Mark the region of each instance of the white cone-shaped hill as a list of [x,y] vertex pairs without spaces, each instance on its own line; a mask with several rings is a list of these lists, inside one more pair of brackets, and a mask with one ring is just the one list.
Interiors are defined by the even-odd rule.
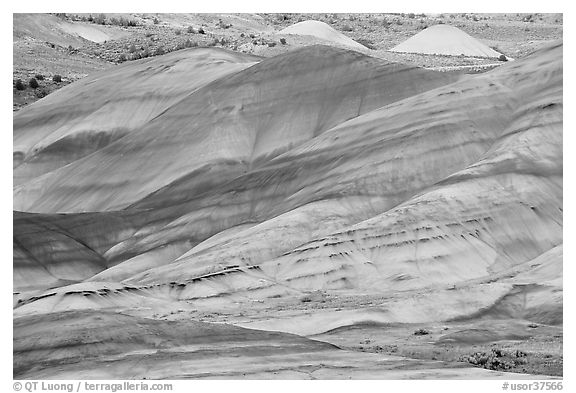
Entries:
[[341,45],[356,49],[366,50],[366,47],[362,45],[336,30],[324,22],[312,20],[308,20],[306,21],[300,22],[290,26],[280,31],[279,34],[285,34],[308,35]]
[[392,52],[414,53],[427,54],[458,56],[462,55],[474,57],[498,58],[501,54],[456,27],[443,24],[438,24],[425,29],[402,43],[391,49]]

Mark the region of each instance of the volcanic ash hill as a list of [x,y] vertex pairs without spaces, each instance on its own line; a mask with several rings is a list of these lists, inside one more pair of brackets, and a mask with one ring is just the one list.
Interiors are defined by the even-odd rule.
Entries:
[[[66,149],[44,150],[76,131],[49,131],[68,123],[57,114],[50,117],[50,104],[73,93],[85,114],[71,112],[78,130],[88,129],[89,117],[103,106],[81,101],[82,94],[120,82],[115,78],[147,71],[144,63],[122,66],[116,74],[102,75],[85,85],[75,84],[15,114],[15,149],[23,155],[14,172],[20,180],[14,191],[14,215],[15,339],[17,374],[33,378],[36,366],[25,366],[30,349],[25,341],[45,333],[60,315],[79,321],[89,314],[106,316],[102,324],[119,329],[133,318],[152,318],[160,337],[168,337],[172,317],[179,324],[203,318],[253,328],[307,335],[368,323],[447,323],[458,320],[475,321],[490,319],[562,325],[563,174],[562,161],[563,67],[561,42],[487,73],[460,77],[388,63],[351,51],[316,45],[265,60],[241,57],[220,61],[205,60],[229,55],[213,49],[186,50],[188,67],[215,68],[219,77],[199,76],[188,94],[181,88],[178,100],[162,100],[150,93],[155,109],[142,124],[131,124],[120,137],[102,146],[84,142],[91,153],[77,158]],[[303,352],[315,352],[319,363],[336,356],[340,365],[353,364],[354,358],[313,342],[296,340]],[[148,339],[117,350],[143,359],[151,348]],[[102,363],[126,361],[94,352],[90,361],[100,371]],[[293,336],[274,336],[280,346],[293,344]],[[66,325],[65,334],[80,338],[84,331]],[[71,362],[57,371],[63,375],[76,369]],[[164,375],[191,373],[185,366]],[[167,347],[191,345],[187,340],[174,344],[172,337]],[[254,349],[254,360],[270,355]],[[44,129],[36,118],[50,119]],[[243,336],[253,331],[232,330]],[[113,124],[114,110],[105,124]],[[45,146],[34,154],[34,145]]]

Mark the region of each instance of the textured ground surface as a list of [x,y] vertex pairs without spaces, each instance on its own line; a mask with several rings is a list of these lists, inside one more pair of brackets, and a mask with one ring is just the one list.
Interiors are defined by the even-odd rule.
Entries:
[[[457,75],[410,67],[333,46],[310,46],[265,59],[215,48],[190,49],[125,64],[77,82],[14,114],[14,376],[21,378],[242,378],[506,378],[562,374],[562,180],[563,45],[560,41],[531,55],[478,75]],[[494,344],[508,351],[520,350],[528,356],[505,357],[516,374],[481,369],[467,359],[473,351],[490,351]],[[392,351],[383,336],[387,330],[400,350]],[[372,348],[358,348],[359,338],[376,341]],[[119,94],[111,94],[117,84],[125,86]],[[419,328],[430,330],[429,334],[412,334]]]
[[[484,45],[511,58],[521,58],[555,40],[563,39],[562,14],[476,14],[472,13],[450,14],[293,14],[287,13],[273,14],[85,14],[15,14],[13,32],[13,78],[22,80],[26,88],[21,90],[14,89],[14,110],[18,110],[71,82],[102,69],[108,69],[114,64],[146,58],[190,47],[221,47],[244,53],[265,57],[272,57],[305,46],[318,44],[355,49],[386,60],[451,72],[456,71],[470,73],[481,72],[494,67],[494,60],[467,56],[452,56],[390,52],[392,48],[416,35],[428,27],[440,24],[452,26],[470,35],[477,41],[473,46]],[[36,89],[28,87],[28,80],[37,75],[44,76]],[[52,77],[56,74],[61,75],[63,83],[52,83]],[[283,29],[295,29],[298,34],[281,34]]]

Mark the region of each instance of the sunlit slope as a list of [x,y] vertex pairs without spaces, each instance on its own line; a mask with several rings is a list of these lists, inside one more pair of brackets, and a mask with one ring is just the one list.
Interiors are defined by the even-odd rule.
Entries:
[[[263,61],[245,70],[217,80],[194,92],[134,132],[75,162],[17,187],[14,195],[15,209],[34,212],[69,212],[109,210],[123,208],[185,176],[193,179],[187,183],[198,193],[227,181],[347,120],[390,103],[451,82],[453,76],[390,63],[351,51],[314,45]],[[119,117],[138,118],[134,114],[122,111]],[[115,116],[108,116],[115,126],[122,123],[114,121]]]
[[[125,280],[118,292],[109,295],[117,300],[87,304],[73,300],[79,293],[60,298],[69,289],[45,292],[52,297],[25,302],[16,312],[26,314],[48,309],[120,307],[135,289],[142,297],[221,307],[270,299],[297,297],[314,290],[341,291],[351,294],[395,294],[380,307],[321,313],[290,319],[274,318],[253,326],[308,334],[364,320],[414,322],[469,317],[488,313],[557,324],[562,318],[557,306],[561,295],[562,193],[562,45],[555,45],[497,70],[401,100],[342,123],[254,167],[245,174],[196,194],[193,179],[182,178],[122,212],[138,229],[109,246],[102,255],[112,267],[96,274],[87,285],[97,288],[104,282]],[[541,267],[529,263],[550,257],[552,262]],[[538,282],[539,270],[546,272],[546,282]],[[517,300],[526,294],[528,302]]]
[[331,27],[331,26],[324,22],[313,20],[306,20],[287,27],[279,31],[277,34],[282,34],[307,35],[322,39],[332,43],[346,47],[352,48],[356,50],[365,51],[367,48],[363,45],[357,42]]
[[[471,163],[394,208],[367,220],[303,245],[259,266],[264,276],[274,278],[259,285],[268,288],[273,282],[288,283],[295,289],[330,289],[361,288],[375,290],[404,289],[440,285],[448,285],[489,275],[534,258],[562,243],[562,67],[561,46],[538,53],[519,63],[476,78],[476,82],[503,89],[488,99],[497,109],[508,103],[509,107],[508,119],[499,130],[492,128],[494,140]],[[148,283],[174,280],[182,282],[206,272],[209,267],[223,260],[220,254],[214,252],[213,259],[203,257],[219,247],[214,246],[196,255],[193,251],[172,264],[149,271],[135,277],[130,281]],[[417,168],[419,157],[428,169],[434,167],[433,153],[454,142],[456,137],[435,138],[435,145],[421,144],[432,152],[403,162]],[[259,291],[258,277],[247,281],[242,269],[235,269],[231,274],[221,275],[226,294],[234,284],[233,275],[240,276],[238,285],[244,290]],[[242,253],[252,248],[247,236],[244,247],[234,247],[236,257],[223,248],[235,243],[222,243],[222,250],[229,256],[226,261],[232,265],[248,265],[259,262]],[[420,133],[412,133],[411,151],[418,152],[416,141],[425,138],[434,128],[428,127]],[[468,135],[478,137],[480,121],[476,120]],[[495,111],[486,110],[486,121],[495,122]],[[466,113],[480,105],[465,105]],[[462,138],[466,135],[460,126],[458,136]],[[327,139],[332,132],[323,134],[319,139]],[[412,121],[417,110],[411,106]],[[331,194],[334,205],[340,199]],[[280,230],[276,235],[279,242],[282,236]],[[444,152],[440,157],[455,156]],[[465,95],[455,102],[465,102]],[[427,115],[427,125],[434,124]],[[253,234],[256,227],[245,230]],[[424,169],[413,176],[422,176]],[[348,149],[355,145],[346,142]]]
[[438,24],[427,28],[391,49],[392,52],[414,53],[436,55],[463,56],[493,58],[497,58],[502,54],[456,27],[445,24]]
[[63,88],[15,114],[14,119],[14,183],[20,184],[95,152],[133,131],[139,131],[149,121],[199,88],[222,76],[242,70],[256,63],[259,58],[218,49],[202,48],[176,51],[163,56],[134,61],[91,75]]

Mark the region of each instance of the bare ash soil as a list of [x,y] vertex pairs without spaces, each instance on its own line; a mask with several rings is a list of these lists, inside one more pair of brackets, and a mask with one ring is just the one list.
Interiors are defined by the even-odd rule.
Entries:
[[[508,318],[483,317],[468,320],[437,323],[356,323],[307,337],[332,344],[346,350],[397,356],[426,361],[442,361],[454,367],[472,366],[491,370],[525,374],[557,376],[563,376],[563,325],[552,325]],[[153,315],[155,319],[173,321],[193,319],[204,322],[241,324],[262,318],[284,315],[289,316],[304,312],[313,312],[352,310],[381,303],[384,297],[371,295],[359,296],[333,295],[320,291],[301,297],[300,302],[272,301],[264,303],[255,303],[251,309],[239,312],[230,308],[229,313],[215,312],[209,309],[191,310],[180,309]]]

